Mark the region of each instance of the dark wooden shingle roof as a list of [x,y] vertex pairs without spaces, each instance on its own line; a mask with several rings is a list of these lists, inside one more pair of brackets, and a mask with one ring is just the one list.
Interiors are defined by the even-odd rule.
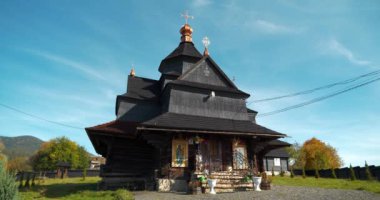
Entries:
[[197,50],[192,42],[181,42],[177,48],[167,56],[164,60],[170,59],[179,56],[188,56],[197,58],[201,58],[203,57],[201,53]]
[[187,81],[181,80],[176,80],[169,82],[168,85],[175,85],[191,87],[197,88],[210,90],[217,91],[232,93],[239,94],[245,96],[247,99],[250,95],[238,89],[226,87],[220,86],[211,85],[207,84],[200,83]]
[[152,119],[145,122],[141,123],[139,127],[165,128],[168,129],[194,130],[210,131],[219,132],[217,131],[224,132],[238,133],[242,135],[263,135],[283,137],[285,135],[253,123],[247,120],[235,120],[219,118],[206,117],[200,116],[186,115],[168,112],[160,115]]
[[157,100],[159,95],[160,95],[161,90],[160,89],[159,82],[156,80],[140,77],[133,76],[129,76],[128,81],[128,92],[119,96],[145,100]]
[[265,156],[266,157],[277,157],[288,158],[289,156],[289,155],[285,148],[276,148],[278,149],[274,149],[268,152]]

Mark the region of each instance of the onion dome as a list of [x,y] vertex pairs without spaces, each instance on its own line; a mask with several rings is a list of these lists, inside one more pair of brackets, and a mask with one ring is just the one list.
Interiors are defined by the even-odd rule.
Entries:
[[181,42],[192,42],[192,34],[193,30],[190,26],[190,25],[186,23],[186,24],[182,26],[180,30],[181,36]]

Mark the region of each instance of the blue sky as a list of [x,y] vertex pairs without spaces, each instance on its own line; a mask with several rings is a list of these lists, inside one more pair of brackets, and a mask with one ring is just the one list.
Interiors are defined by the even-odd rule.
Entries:
[[[158,68],[160,61],[179,45],[179,30],[184,21],[179,14],[187,9],[196,18],[189,21],[194,30],[193,39],[197,48],[202,51],[202,37],[207,36],[211,39],[210,54],[227,75],[236,78],[235,82],[242,90],[251,93],[250,101],[299,91],[350,78],[379,69],[380,35],[380,2],[375,0],[359,1],[350,0],[322,1],[222,1],[204,0],[182,1],[34,1],[2,0],[0,6],[0,102],[44,118],[77,127],[88,127],[115,119],[114,110],[116,95],[126,91],[126,80],[133,63],[138,76],[159,79]],[[336,147],[345,164],[364,165],[365,159],[370,164],[380,165],[379,145],[380,118],[379,91],[380,81],[367,86],[315,104],[275,115],[258,118],[258,123],[290,136],[286,141],[303,143],[307,138],[316,137]],[[10,136],[23,135],[33,135],[45,140],[64,135],[85,146],[90,152],[95,152],[84,130],[73,129],[52,124],[0,107],[0,135]],[[303,102],[339,89],[333,88],[308,95],[271,102],[249,104],[251,108],[263,113]]]

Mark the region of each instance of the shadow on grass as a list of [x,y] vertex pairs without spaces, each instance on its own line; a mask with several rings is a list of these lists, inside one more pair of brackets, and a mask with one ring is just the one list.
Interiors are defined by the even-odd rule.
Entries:
[[95,192],[98,191],[97,188],[97,183],[54,183],[56,184],[44,185],[40,185],[33,187],[30,191],[38,192],[41,196],[49,198],[62,198],[70,195],[74,195],[85,191]]

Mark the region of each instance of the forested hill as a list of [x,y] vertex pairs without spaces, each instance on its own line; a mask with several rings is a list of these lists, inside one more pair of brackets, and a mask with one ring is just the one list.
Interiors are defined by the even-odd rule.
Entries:
[[40,139],[32,136],[22,136],[12,137],[0,136],[0,142],[4,144],[5,149],[3,151],[4,154],[7,155],[8,159],[11,159],[17,157],[28,157],[34,154],[40,147],[43,142],[45,142]]

